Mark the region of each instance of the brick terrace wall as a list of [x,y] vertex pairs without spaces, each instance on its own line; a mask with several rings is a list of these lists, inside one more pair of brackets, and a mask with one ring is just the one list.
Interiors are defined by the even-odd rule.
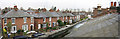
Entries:
[[[22,29],[22,25],[23,25],[27,24],[28,26],[28,30],[30,30],[30,24],[35,24],[33,23],[35,22],[31,23],[31,18],[29,17],[27,17],[26,23],[24,23],[24,19],[22,17],[20,18],[15,18],[15,24],[11,24],[13,25],[11,26],[16,26],[17,28],[17,30]],[[12,22],[11,18],[7,18],[7,23],[11,22],[12,23]],[[7,25],[6,23],[3,27]],[[3,19],[2,18],[2,20],[3,20]]]

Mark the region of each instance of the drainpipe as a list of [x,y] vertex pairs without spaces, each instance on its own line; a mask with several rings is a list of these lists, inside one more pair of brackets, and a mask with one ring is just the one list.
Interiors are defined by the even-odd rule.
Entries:
[[0,18],[3,20],[0,21],[2,21],[1,25],[2,23],[2,36],[3,34],[3,29],[4,23],[4,19]]

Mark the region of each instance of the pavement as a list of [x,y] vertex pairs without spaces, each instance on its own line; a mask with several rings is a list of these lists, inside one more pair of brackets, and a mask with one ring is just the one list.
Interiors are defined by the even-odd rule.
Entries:
[[92,20],[85,22],[84,25],[80,26],[82,27],[77,28],[77,31],[76,28],[74,28],[72,29],[70,34],[69,34],[64,37],[118,37],[118,24],[119,20],[118,19],[119,17],[117,16],[120,16],[120,15],[116,14],[109,14],[99,17],[95,18]]

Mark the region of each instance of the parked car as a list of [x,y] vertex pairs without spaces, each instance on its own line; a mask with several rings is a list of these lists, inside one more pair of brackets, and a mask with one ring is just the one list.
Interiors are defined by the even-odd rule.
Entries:
[[43,33],[36,33],[32,35],[32,37],[36,37],[41,36],[46,34]]
[[38,33],[35,31],[31,31],[27,32],[27,34],[34,33]]
[[14,39],[30,39],[26,36],[16,36],[14,37],[12,38]]

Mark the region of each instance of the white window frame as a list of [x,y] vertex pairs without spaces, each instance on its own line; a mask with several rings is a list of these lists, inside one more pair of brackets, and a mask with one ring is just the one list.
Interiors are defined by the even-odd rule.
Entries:
[[50,25],[51,28],[51,22],[49,23]]
[[22,30],[23,28],[24,32],[28,31],[28,25],[22,25]]
[[[4,23],[6,24],[7,24],[7,19],[8,18],[4,18]],[[6,23],[5,23],[5,19],[6,19]]]
[[44,25],[41,27],[46,28],[47,27],[46,24],[42,24]]
[[57,17],[57,20],[59,20],[59,17]]
[[64,15],[63,17],[63,21],[61,22],[64,22]]
[[43,22],[46,22],[46,18],[43,18]]
[[52,22],[54,23],[54,28],[56,26],[56,24],[55,26],[56,22]]
[[64,17],[63,15],[63,19],[64,21]]
[[72,18],[71,16],[70,19]]
[[33,26],[32,30],[33,29],[34,30],[34,24],[32,24],[29,26],[31,27],[31,25]]
[[34,21],[34,18],[32,16],[31,18],[31,23],[35,22]]
[[38,24],[38,29],[42,28],[41,27],[41,24]]
[[67,15],[66,18],[67,20]]
[[51,17],[49,17],[49,21],[51,21]]
[[[12,26],[11,31],[11,33],[16,33],[17,31],[17,27],[15,26]],[[15,27],[15,31],[14,28]]]
[[[23,17],[24,23],[28,22],[27,21],[27,17]],[[25,22],[25,20],[26,20],[26,21]]]
[[[11,18],[12,22],[12,24],[15,24],[15,18],[13,18]],[[14,19],[14,23],[13,20],[13,19]]]

